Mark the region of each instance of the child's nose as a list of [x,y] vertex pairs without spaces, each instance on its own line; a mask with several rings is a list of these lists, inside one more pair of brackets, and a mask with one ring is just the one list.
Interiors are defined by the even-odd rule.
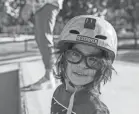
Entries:
[[85,59],[84,59],[77,65],[82,68],[87,68],[86,61],[85,63]]

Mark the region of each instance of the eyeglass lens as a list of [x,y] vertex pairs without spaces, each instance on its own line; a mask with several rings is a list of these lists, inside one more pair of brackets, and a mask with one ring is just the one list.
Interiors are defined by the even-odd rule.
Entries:
[[80,62],[83,58],[87,59],[84,61],[86,61],[86,65],[90,68],[100,69],[102,65],[101,60],[98,58],[94,56],[88,56],[82,55],[84,54],[79,51],[75,50],[67,50],[65,53],[66,60],[72,63],[76,64],[80,63]]

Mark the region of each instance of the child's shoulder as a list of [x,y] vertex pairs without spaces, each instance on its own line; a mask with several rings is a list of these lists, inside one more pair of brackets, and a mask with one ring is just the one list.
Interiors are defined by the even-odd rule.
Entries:
[[65,90],[64,84],[60,84],[56,89],[54,92],[53,96],[54,94],[54,96],[64,92]]
[[93,114],[109,114],[109,110],[107,106],[99,99],[101,98],[94,96],[96,97],[92,97],[90,101],[91,101],[91,102],[95,107],[95,113]]
[[75,100],[75,108],[78,109],[76,110],[80,112],[80,114],[85,114],[83,113],[92,114],[109,114],[109,111],[106,105],[102,102],[101,101],[96,95],[94,95],[91,93],[85,94],[87,93],[78,93]]
[[62,84],[58,86],[55,91],[53,95],[53,98],[62,103],[62,104],[66,104],[67,105],[69,98],[70,100],[71,93],[67,92],[65,88],[65,86],[66,85]]

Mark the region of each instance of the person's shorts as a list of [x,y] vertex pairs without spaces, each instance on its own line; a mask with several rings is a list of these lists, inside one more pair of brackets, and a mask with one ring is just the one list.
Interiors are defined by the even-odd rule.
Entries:
[[[36,12],[45,6],[46,4],[50,4],[58,8],[58,9],[61,9],[61,5],[63,4],[63,2],[59,3],[59,1],[58,0],[52,0],[52,1],[50,0],[50,3],[49,0],[48,0],[48,2],[42,2],[42,0],[38,0],[39,1],[33,4],[33,7],[32,8],[33,8],[33,11],[34,13]],[[53,2],[52,2],[53,1]]]

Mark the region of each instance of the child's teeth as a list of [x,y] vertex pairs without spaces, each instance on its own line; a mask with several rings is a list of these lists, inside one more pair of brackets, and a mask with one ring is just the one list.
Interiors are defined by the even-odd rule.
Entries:
[[86,74],[80,73],[76,73],[80,75],[84,75]]

